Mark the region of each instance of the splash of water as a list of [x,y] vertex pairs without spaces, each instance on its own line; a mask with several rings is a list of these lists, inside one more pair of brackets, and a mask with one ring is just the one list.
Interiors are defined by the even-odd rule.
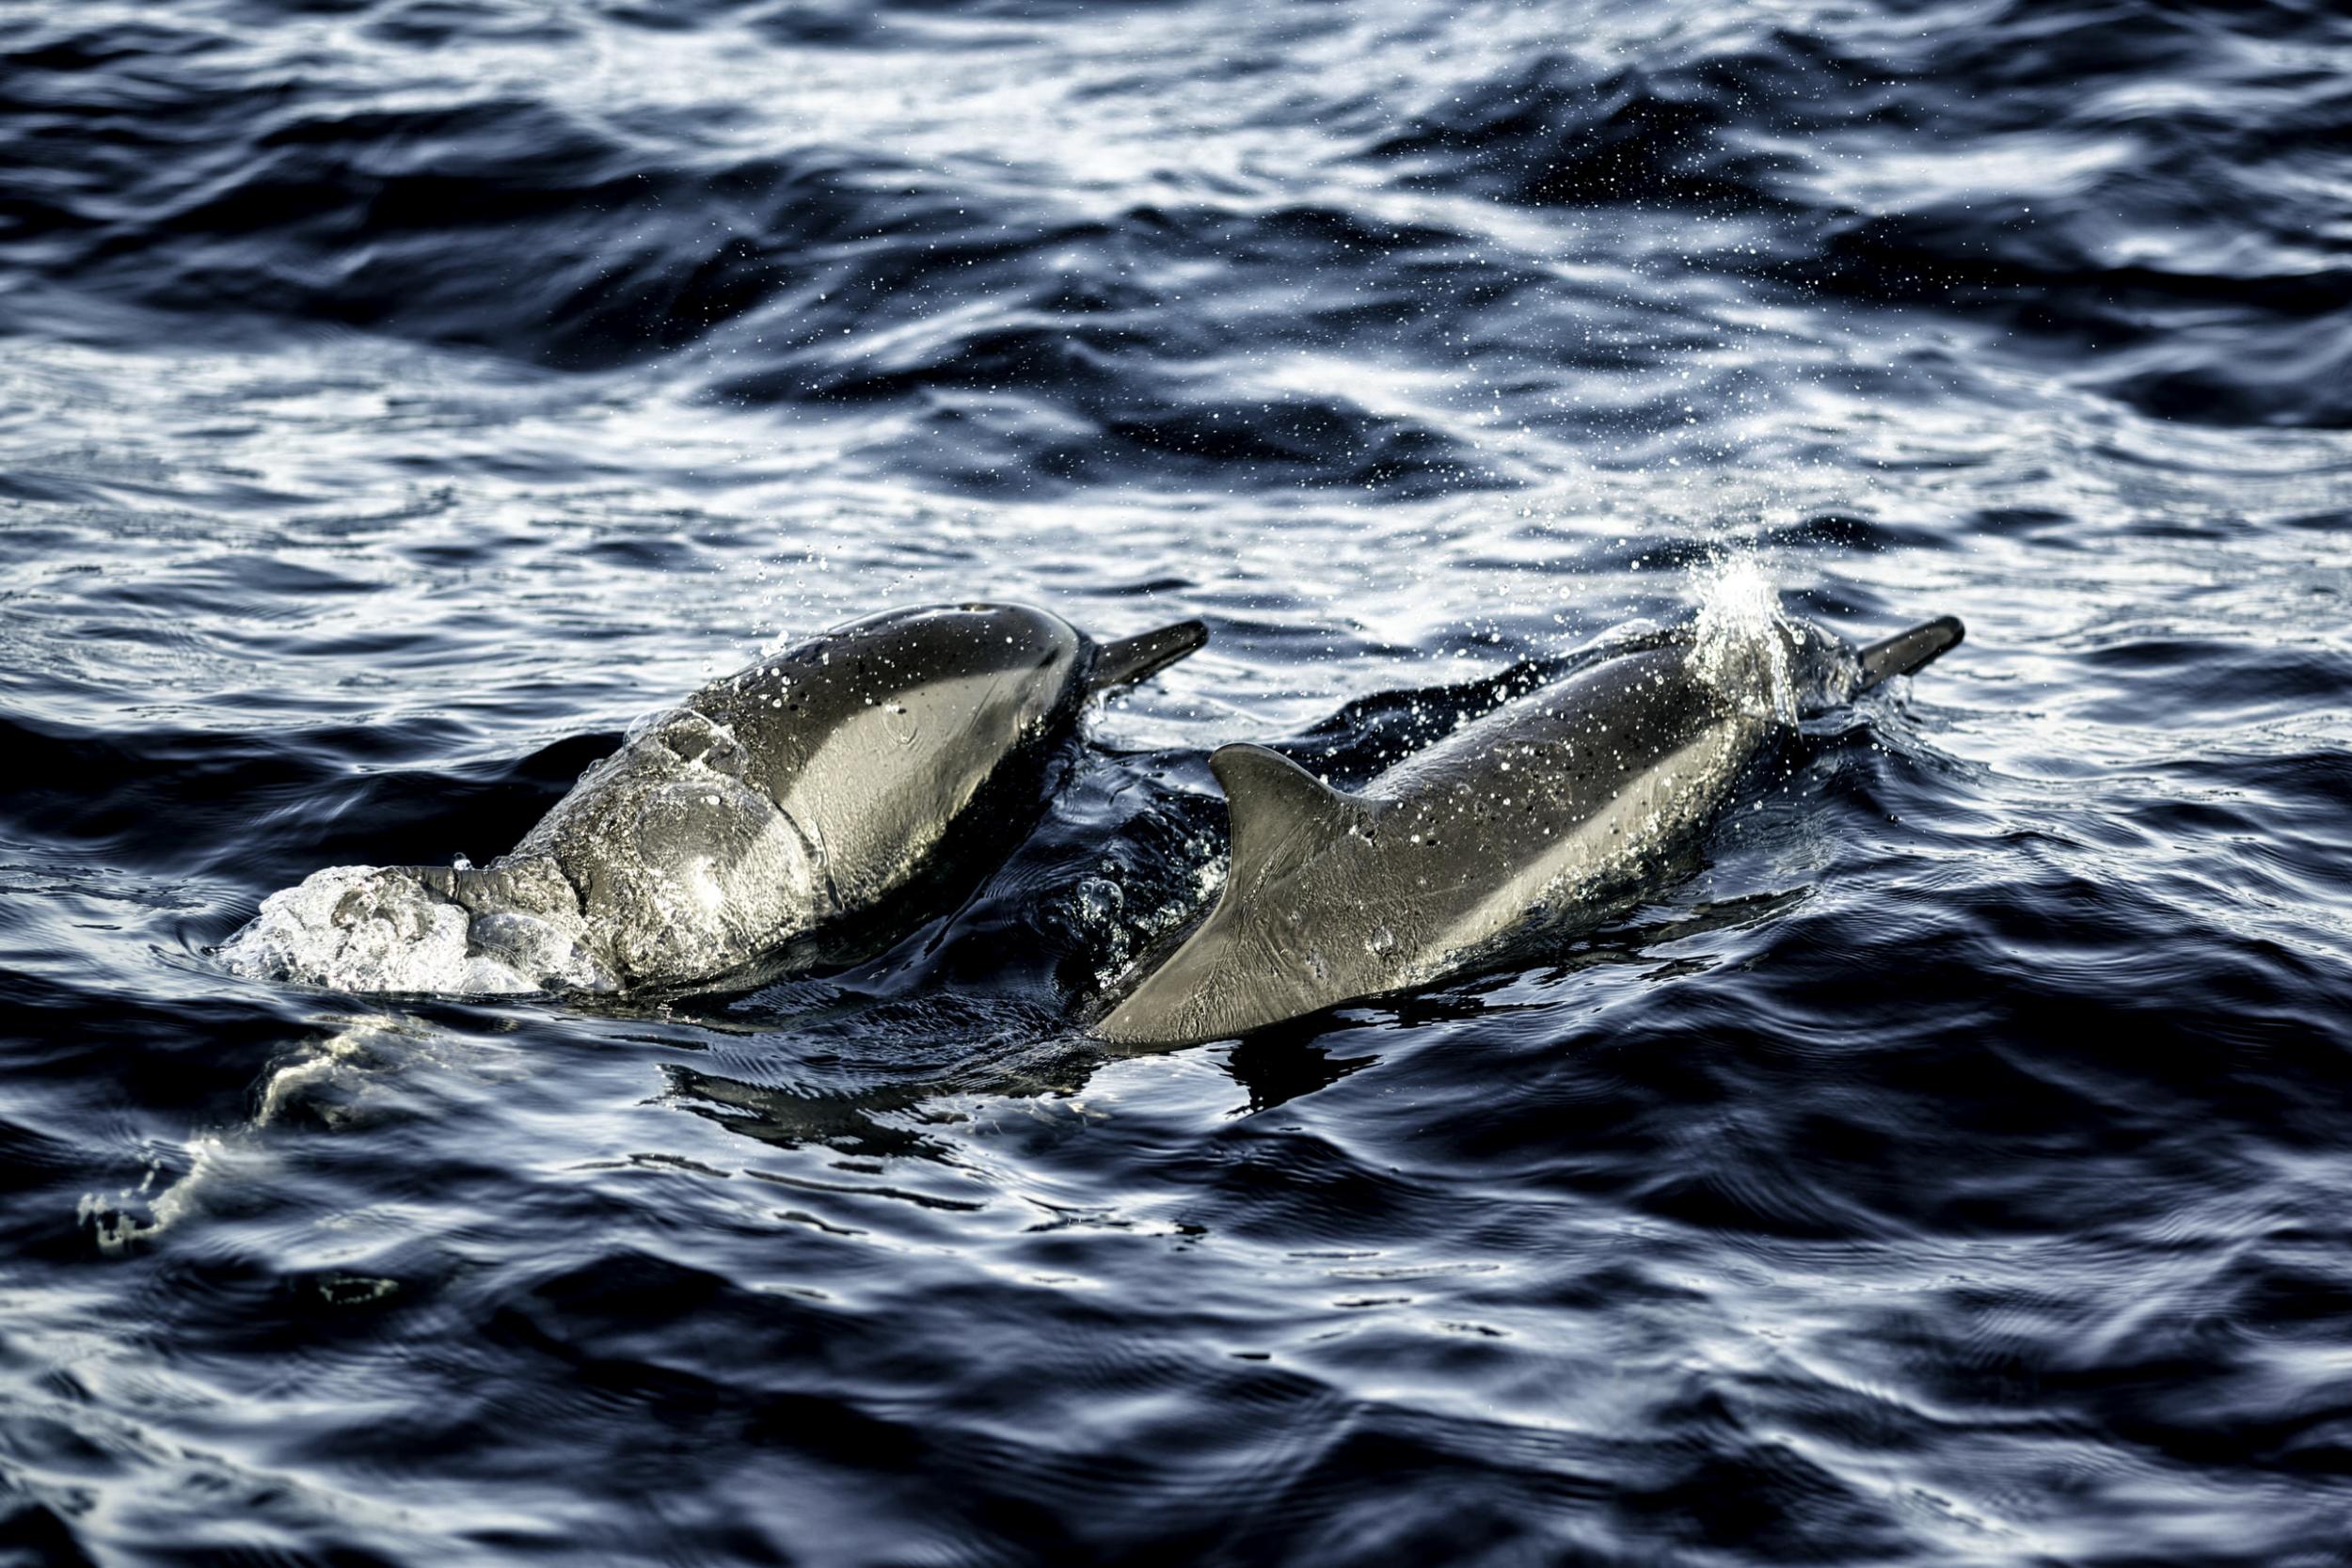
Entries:
[[372,866],[328,867],[264,900],[256,917],[219,948],[216,956],[232,974],[364,992],[515,993],[538,988],[507,966],[469,950],[469,915],[461,908],[431,896],[410,879]]
[[1785,614],[1776,584],[1767,563],[1756,552],[1717,552],[1692,569],[1692,586],[1697,604],[1692,666],[1700,675],[1740,707],[1760,717],[1793,725],[1799,717],[1798,689],[1789,654],[1799,629]]
[[163,1158],[151,1159],[139,1187],[116,1193],[111,1198],[96,1194],[85,1194],[77,1203],[76,1221],[87,1228],[102,1253],[119,1255],[139,1243],[156,1238],[195,1210],[202,1187],[220,1179],[234,1162],[228,1145],[218,1136],[206,1134],[191,1138],[185,1145],[189,1157],[186,1170],[156,1190],[157,1178],[165,1173]]

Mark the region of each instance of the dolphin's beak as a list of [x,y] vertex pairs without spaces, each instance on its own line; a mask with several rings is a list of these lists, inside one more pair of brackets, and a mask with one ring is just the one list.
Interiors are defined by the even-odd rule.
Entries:
[[1860,689],[1867,689],[1893,676],[1912,673],[1963,641],[1965,629],[1958,617],[1945,616],[1870,644],[1859,652],[1862,673]]
[[1196,618],[1124,640],[1099,644],[1089,680],[1090,689],[1097,691],[1143,679],[1202,647],[1208,639],[1208,627]]

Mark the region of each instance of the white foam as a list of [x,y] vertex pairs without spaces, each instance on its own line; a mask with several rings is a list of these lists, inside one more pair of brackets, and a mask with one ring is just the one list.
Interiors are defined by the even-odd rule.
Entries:
[[367,866],[336,866],[318,871],[297,885],[268,896],[255,918],[222,945],[217,956],[233,974],[352,991],[462,994],[513,993],[538,989],[535,983],[485,955],[469,954],[468,911],[434,896],[408,876]]
[[[201,1191],[222,1179],[232,1160],[227,1144],[217,1135],[201,1135],[188,1141],[189,1168],[155,1193],[155,1181],[163,1167],[160,1159],[151,1161],[139,1188],[117,1193],[111,1200],[95,1194],[85,1194],[77,1205],[77,1220],[89,1227],[102,1253],[119,1254],[136,1243],[157,1237],[199,1207]],[[142,1221],[135,1210],[144,1206],[148,1217]]]

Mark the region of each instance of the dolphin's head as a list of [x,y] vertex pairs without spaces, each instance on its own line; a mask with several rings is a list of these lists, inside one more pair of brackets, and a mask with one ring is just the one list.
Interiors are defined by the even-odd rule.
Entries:
[[889,611],[838,626],[811,647],[830,669],[847,666],[855,673],[847,695],[865,702],[887,702],[921,686],[982,680],[1010,700],[1012,721],[1023,734],[1046,724],[1062,709],[1073,710],[1086,692],[1086,678],[1093,658],[1093,643],[1068,622],[1048,611],[1023,605],[972,602]]
[[1692,658],[1698,673],[1733,701],[1753,711],[1788,721],[1835,709],[1893,675],[1912,673],[1963,640],[1961,622],[1947,616],[1859,649],[1822,625],[1776,613],[1768,627],[1730,630],[1700,621],[1694,632]]
[[1963,641],[1965,629],[1956,617],[1944,616],[1858,649],[1826,627],[1802,621],[1784,622],[1780,629],[1788,679],[1798,711],[1808,715],[1834,708],[1893,676],[1914,673]]
[[1860,687],[1860,666],[1852,647],[1829,628],[1803,620],[1783,620],[1775,628],[1776,677],[1785,683],[1790,704],[1799,715],[1811,715],[1827,711],[1849,702]]
[[881,677],[870,696],[892,685],[975,676],[1009,676],[1019,691],[1018,717],[1024,730],[1043,724],[1092,693],[1144,679],[1203,646],[1208,631],[1199,620],[1182,622],[1131,638],[1101,643],[1053,612],[1024,605],[983,601],[890,611],[839,626],[824,640],[832,659],[870,660]]
[[920,660],[940,671],[973,673],[1053,667],[1077,660],[1087,643],[1081,633],[1058,615],[1034,607],[1008,603],[976,602],[907,608],[873,614],[837,626],[825,633],[821,643],[838,659],[904,650],[898,656],[908,662]]

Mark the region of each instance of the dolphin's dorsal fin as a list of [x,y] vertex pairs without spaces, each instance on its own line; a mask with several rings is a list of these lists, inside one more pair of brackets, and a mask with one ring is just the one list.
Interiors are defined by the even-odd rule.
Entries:
[[1286,870],[1349,832],[1368,832],[1374,816],[1372,803],[1330,787],[1281,754],[1255,744],[1232,744],[1218,749],[1210,758],[1211,769],[1228,797],[1232,839],[1230,886],[1248,886]]

